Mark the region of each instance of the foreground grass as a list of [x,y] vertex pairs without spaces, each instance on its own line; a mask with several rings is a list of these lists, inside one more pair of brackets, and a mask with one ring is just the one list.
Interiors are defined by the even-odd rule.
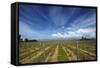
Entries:
[[[78,41],[78,49],[77,46],[77,41],[72,40],[74,41],[72,41],[60,40],[57,40],[53,41],[46,41],[32,42],[20,42],[19,45],[19,62],[22,64],[24,64],[24,60],[25,58],[25,62],[32,63],[39,63],[43,62],[41,63],[45,62],[46,59],[49,55],[49,59],[46,61],[49,62],[53,61],[52,57],[54,54],[54,52],[57,45],[58,47],[58,52],[57,59],[58,63],[60,61],[69,61],[69,56],[67,56],[67,55],[62,47],[63,45],[67,50],[67,48],[71,50],[71,52],[72,52],[76,55],[78,60],[92,60],[96,59],[96,56],[90,56],[90,55],[86,53],[81,51],[80,49],[84,49],[82,50],[86,51],[90,53],[94,53],[92,54],[96,55],[96,41],[94,40],[84,40]],[[42,54],[38,57],[33,60],[32,57],[33,57],[39,53],[40,52],[43,51],[43,54]],[[46,49],[47,47],[51,47],[49,49],[45,51],[45,47]]]
[[63,49],[61,45],[60,44],[59,49],[58,60],[61,61],[68,61],[68,57]]

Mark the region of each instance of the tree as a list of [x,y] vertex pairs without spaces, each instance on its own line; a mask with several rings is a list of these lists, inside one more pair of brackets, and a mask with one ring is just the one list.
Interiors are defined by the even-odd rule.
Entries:
[[87,38],[82,36],[81,40],[87,40]]
[[23,41],[23,38],[22,40],[20,33],[18,39],[19,37],[19,41]]
[[28,39],[26,37],[24,41],[28,41]]

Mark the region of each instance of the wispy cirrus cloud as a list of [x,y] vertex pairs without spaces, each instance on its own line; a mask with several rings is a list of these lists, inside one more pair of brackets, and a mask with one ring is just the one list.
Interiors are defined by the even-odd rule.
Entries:
[[[54,6],[56,7],[50,7],[49,11],[49,15],[50,21],[51,19],[53,23],[57,26],[63,26],[67,23],[68,23],[69,20],[72,16],[73,18],[73,16],[76,12],[80,10],[80,8],[74,8],[64,7],[66,8],[62,7],[58,7]],[[63,10],[66,9],[68,10]]]
[[[96,24],[96,15],[95,14],[92,14],[87,18],[87,15],[85,15],[75,20],[71,25],[70,27],[75,28],[75,27],[78,28],[79,27],[80,28],[90,27],[91,25],[95,25]],[[77,26],[77,27],[76,26]]]
[[88,8],[72,7],[62,7],[58,6],[60,7],[54,6],[40,6],[34,5],[36,6],[30,5],[20,5],[19,8],[19,24],[20,28],[19,32],[22,36],[23,38],[36,39],[45,39],[62,38],[81,38],[83,36],[89,38],[96,38],[95,33],[96,35],[96,13],[95,8]]
[[30,39],[35,38],[35,35],[40,35],[40,33],[36,31],[31,28],[30,27],[29,25],[24,23],[20,21],[19,24],[19,32],[21,35],[23,39],[28,38]]

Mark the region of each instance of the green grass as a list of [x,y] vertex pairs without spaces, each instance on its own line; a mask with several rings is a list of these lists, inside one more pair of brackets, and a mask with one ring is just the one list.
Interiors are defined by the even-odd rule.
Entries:
[[58,60],[61,61],[67,61],[68,59],[68,58],[65,52],[62,48],[62,46],[59,46],[59,48],[58,52],[59,50],[58,54],[59,52],[58,56]]
[[[28,60],[37,54],[39,51],[44,50],[45,50],[46,47],[51,46],[51,48],[50,48],[46,51],[40,56],[34,60],[31,60],[29,63],[31,62],[34,63],[44,62],[46,58],[49,54],[50,53],[52,53],[52,55],[50,55],[51,58],[55,50],[56,45],[59,45],[58,52],[58,58],[57,56],[59,62],[60,61],[68,61],[68,57],[65,52],[63,48],[61,47],[63,46],[69,48],[77,57],[78,55],[78,59],[83,60],[94,60],[90,58],[92,57],[91,56],[83,52],[78,49],[78,51],[76,47],[77,47],[77,41],[71,40],[70,41],[66,40],[52,40],[48,41],[44,41],[32,42],[20,42],[19,45],[19,61],[20,61],[27,58],[27,60]],[[94,40],[80,40],[82,41],[78,41],[78,48],[85,50],[91,53],[96,54],[96,41]],[[48,60],[51,61],[51,59]],[[96,58],[95,56],[94,58]]]

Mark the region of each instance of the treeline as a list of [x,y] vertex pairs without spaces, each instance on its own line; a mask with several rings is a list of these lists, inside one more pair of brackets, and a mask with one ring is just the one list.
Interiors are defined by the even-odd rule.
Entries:
[[27,38],[23,39],[23,37],[22,39],[20,34],[19,37],[19,41],[24,42],[24,41],[27,42],[37,42],[39,41],[34,39],[30,40]]
[[96,39],[90,38],[83,37],[79,40],[94,40]]

